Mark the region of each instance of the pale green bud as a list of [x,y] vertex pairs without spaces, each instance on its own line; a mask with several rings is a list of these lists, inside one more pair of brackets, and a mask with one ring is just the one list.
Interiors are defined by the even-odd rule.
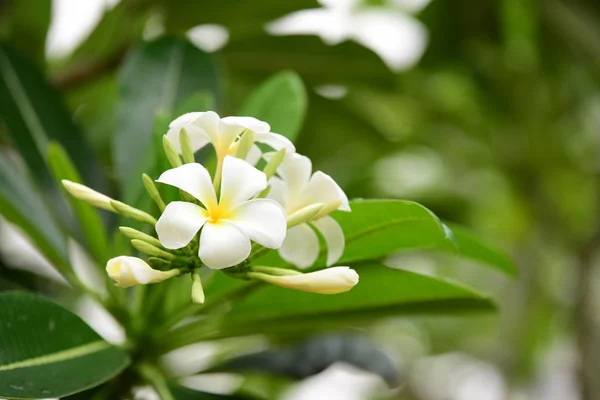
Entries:
[[74,197],[81,200],[86,202],[96,207],[104,209],[113,212],[117,212],[111,203],[113,199],[88,187],[84,185],[80,184],[67,180],[62,180],[61,182],[64,188]]
[[267,177],[267,180],[271,178],[275,173],[283,161],[285,157],[286,150],[283,148],[273,154],[269,160],[263,171]]
[[155,203],[159,208],[162,213],[166,206],[154,182],[145,172],[142,176],[144,185],[149,195]]
[[289,229],[300,224],[314,220],[315,218],[320,212],[324,205],[323,203],[316,203],[305,207],[287,216],[287,229]]
[[323,217],[328,215],[339,208],[342,203],[341,201],[330,201],[332,202],[325,203],[322,208],[319,212],[314,218],[315,220]]
[[254,143],[254,132],[249,130],[245,130],[237,144],[237,148],[235,156],[238,158],[245,160],[251,148]]
[[192,274],[192,280],[193,280],[191,293],[192,301],[197,304],[203,304],[205,300],[205,296],[202,285],[200,276],[198,272],[194,271]]
[[138,239],[132,239],[131,242],[132,246],[138,250],[148,255],[156,257],[163,258],[167,260],[172,260],[176,258],[176,256],[149,243]]
[[185,163],[194,163],[195,161],[194,155],[192,149],[191,142],[188,134],[185,128],[182,128],[179,133],[179,138],[181,150],[182,155]]
[[163,146],[164,151],[167,158],[172,167],[175,168],[183,164],[182,163],[177,151],[172,143],[166,135],[164,135],[162,140]]
[[125,236],[130,239],[137,239],[148,243],[152,245],[157,247],[162,248],[160,241],[156,238],[149,235],[145,233],[130,227],[121,226],[119,229],[121,233]]
[[138,221],[147,223],[153,225],[155,225],[157,221],[153,216],[143,211],[130,206],[124,203],[115,200],[111,200],[110,203],[115,210],[119,214]]

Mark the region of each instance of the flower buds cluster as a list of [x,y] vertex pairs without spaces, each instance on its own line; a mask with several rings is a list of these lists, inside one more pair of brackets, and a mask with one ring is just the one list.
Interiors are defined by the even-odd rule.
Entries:
[[[63,185],[71,195],[98,207],[150,225],[154,228],[158,237],[127,227],[120,227],[121,233],[131,240],[132,247],[149,256],[148,262],[132,257],[117,257],[108,262],[107,273],[121,287],[159,282],[186,272],[191,274],[193,282],[192,299],[199,304],[205,300],[198,269],[205,266],[211,269],[225,269],[230,275],[246,279],[256,279],[286,288],[326,294],[340,293],[351,289],[359,280],[356,272],[348,267],[337,267],[304,274],[289,268],[252,267],[252,262],[268,249],[277,249],[282,259],[299,268],[309,267],[317,261],[321,246],[316,231],[322,236],[327,247],[327,254],[323,262],[330,267],[342,256],[345,240],[341,227],[329,214],[336,210],[350,211],[347,197],[331,177],[319,171],[313,173],[310,159],[297,153],[293,144],[283,136],[271,132],[268,124],[250,117],[219,117],[215,112],[187,113],[173,121],[163,139],[163,147],[172,169],[163,172],[155,182],[179,189],[181,200],[165,203],[154,181],[145,173],[142,178],[147,192],[162,214],[158,219],[146,212],[108,197],[78,183],[63,180]],[[194,153],[210,143],[215,151],[216,169],[212,174],[202,165],[195,162]],[[255,165],[263,165],[262,170]]]

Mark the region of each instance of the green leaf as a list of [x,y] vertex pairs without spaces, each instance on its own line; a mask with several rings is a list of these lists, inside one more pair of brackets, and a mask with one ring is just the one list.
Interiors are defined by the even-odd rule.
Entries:
[[[341,226],[345,236],[346,244],[345,250],[337,265],[344,265],[360,261],[378,259],[394,252],[410,250],[440,249],[447,251],[456,252],[456,247],[439,220],[432,212],[420,204],[408,201],[398,200],[355,200],[350,202],[351,212],[336,211],[331,215]],[[274,251],[255,261],[256,265],[282,265],[286,264]],[[315,263],[316,269],[325,266],[325,248],[323,254]]]
[[360,369],[378,374],[392,387],[397,385],[399,373],[388,356],[374,343],[367,338],[362,336],[345,334],[327,334],[314,336],[292,348],[270,349],[255,353],[236,357],[216,366],[205,372],[262,372],[299,379],[304,379],[319,373],[335,363],[342,362],[352,365]]
[[0,155],[0,213],[11,222],[20,227],[42,253],[56,266],[64,273],[70,270],[67,263],[67,250],[65,237],[50,216],[49,210],[41,200],[40,194],[30,185],[27,177],[9,162],[4,156]]
[[272,131],[281,134],[294,141],[299,133],[306,113],[307,105],[307,96],[306,91],[301,79],[295,72],[287,71],[276,74],[258,87],[248,98],[242,107],[239,114],[254,117],[269,123]]
[[516,266],[510,257],[502,251],[486,243],[465,228],[455,224],[445,223],[451,231],[454,242],[456,243],[461,256],[467,258],[474,260],[513,276],[517,274]]
[[[104,226],[97,210],[86,203],[71,196],[66,194],[68,200],[78,221],[84,236],[87,247],[98,264],[103,265],[107,260],[108,240]],[[48,148],[48,162],[55,179],[59,182],[64,179],[78,183],[83,183],[82,179],[64,150],[58,143],[52,142]]]
[[189,96],[201,90],[206,90],[217,98],[219,84],[217,70],[212,57],[198,49],[185,40],[165,37],[140,46],[129,55],[124,64],[120,74],[119,81],[121,96],[118,109],[117,128],[113,142],[113,155],[117,173],[122,185],[124,202],[136,205],[143,191],[141,175],[153,171],[156,163],[155,153],[153,149],[153,127],[157,113],[172,115],[176,105]]
[[[496,309],[492,299],[470,288],[446,279],[422,275],[407,271],[392,269],[374,262],[354,267],[360,276],[360,281],[350,292],[334,295],[324,295],[291,290],[269,285],[256,286],[257,290],[223,316],[217,328],[204,320],[186,325],[173,331],[165,344],[169,348],[190,344],[200,340],[239,336],[262,333],[277,334],[306,332],[323,328],[338,328],[349,325],[361,325],[383,317],[413,314],[452,314],[462,311],[490,311]],[[223,274],[219,274],[219,280],[234,280]],[[206,305],[211,303],[210,291],[207,291]]]
[[201,90],[201,91],[194,93],[181,101],[177,106],[173,118],[191,112],[206,111],[215,110],[215,101],[214,97],[210,92],[205,90]]
[[4,123],[7,132],[30,169],[31,173],[39,182],[58,196],[59,192],[50,174],[45,161],[47,147],[50,141],[56,141],[63,146],[86,181],[102,192],[107,186],[102,171],[68,112],[65,108],[60,97],[33,63],[25,57],[6,45],[0,45],[0,120]]
[[190,389],[175,384],[171,384],[169,388],[175,400],[241,400],[248,399],[247,397],[243,397],[236,395],[224,395],[202,392]]
[[104,341],[77,316],[56,303],[37,295],[24,292],[0,292],[0,313],[2,317],[0,328],[0,396],[12,398],[40,398],[59,397],[82,391],[100,384],[113,377],[128,365],[128,357],[124,352]]

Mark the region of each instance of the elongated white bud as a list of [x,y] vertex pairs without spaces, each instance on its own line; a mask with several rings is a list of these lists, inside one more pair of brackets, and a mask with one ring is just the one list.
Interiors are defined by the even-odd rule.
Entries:
[[291,229],[293,227],[301,224],[307,222],[314,220],[323,208],[323,203],[316,203],[305,207],[287,216],[287,229]]
[[355,270],[349,268],[350,267],[334,267],[310,273],[304,274],[281,276],[275,276],[257,272],[252,272],[248,273],[248,277],[261,280],[282,287],[291,289],[323,294],[336,294],[348,291],[358,283],[359,277]]
[[96,207],[104,209],[112,212],[116,212],[115,208],[110,204],[113,199],[88,187],[84,185],[80,184],[67,180],[62,180],[61,182],[63,186],[72,196],[76,198],[84,201]]
[[128,287],[143,284],[157,283],[178,275],[181,272],[177,269],[166,271],[160,271],[152,268],[144,261],[135,257],[123,256],[119,256],[108,261],[106,270],[111,279],[116,281],[115,286],[122,287]]

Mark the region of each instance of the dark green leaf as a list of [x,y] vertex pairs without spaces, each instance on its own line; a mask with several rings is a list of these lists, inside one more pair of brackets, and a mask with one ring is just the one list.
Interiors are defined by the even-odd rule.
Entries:
[[113,155],[117,173],[123,188],[123,197],[125,202],[134,204],[138,202],[143,190],[141,178],[142,173],[152,173],[156,163],[155,152],[153,148],[153,128],[157,113],[172,115],[177,104],[200,90],[207,90],[218,100],[218,89],[219,85],[216,67],[211,57],[183,39],[163,38],[156,41],[142,45],[131,53],[126,60],[119,78],[121,97],[119,103],[119,111],[115,136],[113,142]]
[[[411,314],[452,314],[462,311],[490,311],[496,309],[492,300],[470,288],[445,279],[422,275],[402,270],[395,270],[376,263],[368,263],[355,267],[360,276],[360,281],[350,292],[334,295],[324,295],[297,291],[266,285],[256,286],[257,290],[223,316],[217,329],[204,321],[192,323],[175,330],[168,340],[168,347],[186,345],[202,339],[227,337],[261,333],[294,333],[350,325],[358,325],[384,317]],[[219,273],[219,280],[234,280]],[[211,303],[210,291],[207,291],[206,305]]]
[[[81,230],[85,239],[85,243],[91,254],[99,265],[103,265],[107,260],[108,240],[104,226],[97,210],[86,203],[67,194],[66,196],[77,219]],[[81,178],[64,149],[57,143],[53,142],[48,146],[47,157],[48,163],[55,178],[59,182],[64,179],[78,183],[83,183]]]
[[26,57],[5,45],[0,45],[0,118],[4,123],[8,133],[27,164],[33,176],[46,187],[52,187],[57,194],[56,186],[50,175],[45,161],[46,149],[50,141],[56,141],[64,147],[86,182],[102,192],[107,186],[102,171],[84,140],[82,134],[73,122],[59,95],[49,84],[41,72]]
[[243,400],[247,398],[235,395],[224,395],[202,392],[194,390],[189,389],[172,383],[169,387],[172,394],[175,400]]
[[128,363],[128,357],[123,351],[104,341],[78,317],[59,305],[38,295],[22,292],[7,292],[0,294],[0,349],[0,396],[16,398],[41,398],[58,397],[81,391],[100,384],[118,374]]
[[358,368],[378,374],[391,386],[396,386],[399,373],[387,355],[383,352],[372,342],[365,337],[343,334],[329,334],[312,337],[295,347],[275,350],[268,350],[231,359],[220,365],[210,369],[210,371],[241,372],[264,372],[279,375],[283,375],[298,379],[303,379],[318,374],[336,362],[345,362]]
[[194,93],[181,101],[177,106],[174,115],[176,117],[190,112],[207,111],[214,110],[216,105],[214,97],[212,93],[205,90],[203,90],[198,92]]
[[484,242],[467,229],[458,225],[445,223],[450,228],[454,241],[457,245],[460,255],[466,258],[472,259],[486,265],[504,272],[513,276],[517,274],[516,266],[509,256],[502,251]]
[[272,131],[283,135],[294,141],[301,129],[307,107],[307,96],[305,88],[300,77],[294,72],[287,71],[276,74],[258,87],[248,98],[242,107],[239,114],[250,116],[263,120],[269,123]]
[[27,177],[23,174],[4,157],[0,154],[0,213],[11,222],[20,227],[44,255],[54,264],[59,267],[67,264],[67,254],[65,237],[50,216],[48,209],[40,199],[40,195],[29,183]]
[[[399,200],[356,200],[349,202],[353,212],[336,211],[332,215],[342,228],[346,239],[346,247],[343,255],[337,264],[342,265],[359,261],[377,259],[394,252],[410,250],[439,249],[456,252],[455,245],[436,216],[426,208],[414,202]],[[256,261],[256,264],[281,265],[286,264],[279,257],[275,251]],[[320,256],[315,265],[321,267],[325,265],[325,256]]]

